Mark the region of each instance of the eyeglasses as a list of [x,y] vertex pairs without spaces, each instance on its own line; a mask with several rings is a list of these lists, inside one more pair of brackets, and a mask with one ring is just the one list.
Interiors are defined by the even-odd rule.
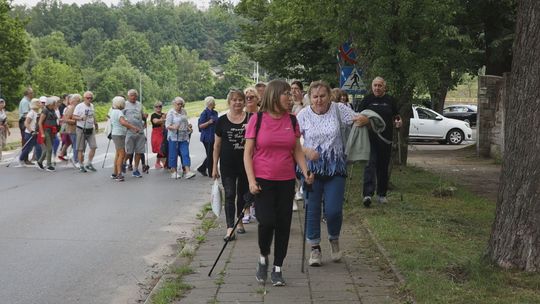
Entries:
[[285,95],[289,97],[292,97],[292,93],[289,91],[282,93],[282,95]]

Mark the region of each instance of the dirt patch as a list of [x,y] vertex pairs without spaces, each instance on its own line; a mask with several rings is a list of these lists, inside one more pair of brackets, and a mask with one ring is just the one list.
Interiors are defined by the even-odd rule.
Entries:
[[408,154],[408,164],[423,168],[465,187],[472,192],[496,203],[498,192],[501,166],[492,159],[477,157],[474,145],[461,149],[448,151],[436,150],[424,150],[422,151],[415,149],[413,145]]

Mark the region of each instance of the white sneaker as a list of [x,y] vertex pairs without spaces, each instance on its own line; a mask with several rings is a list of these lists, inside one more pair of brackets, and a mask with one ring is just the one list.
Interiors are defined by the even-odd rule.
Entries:
[[295,195],[294,200],[297,201],[303,200],[303,196],[301,192],[299,191],[297,191]]
[[293,211],[297,211],[298,209],[298,205],[296,201],[297,200],[293,200],[292,209]]
[[386,204],[388,201],[386,197],[387,196],[378,196],[378,200],[379,204]]
[[250,213],[251,221],[257,220],[256,219],[255,207],[251,206],[250,209]]
[[309,266],[321,266],[322,262],[321,263],[322,258],[322,254],[319,248],[312,248],[311,251],[309,261]]
[[331,258],[334,262],[338,262],[341,260],[342,256],[342,252],[340,251],[339,244],[339,240],[337,239],[333,240],[330,240],[331,250]]
[[178,179],[179,177],[176,172],[175,172],[171,173],[171,174],[170,178],[173,179]]
[[190,171],[188,172],[184,175],[184,177],[185,179],[189,179],[193,178],[196,174]]

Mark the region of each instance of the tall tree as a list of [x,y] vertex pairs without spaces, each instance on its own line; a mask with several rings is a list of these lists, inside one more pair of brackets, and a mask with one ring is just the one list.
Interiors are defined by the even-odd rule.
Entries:
[[25,62],[29,55],[29,41],[26,33],[24,29],[24,24],[20,19],[11,17],[9,14],[11,7],[7,0],[0,0],[0,90],[0,95],[6,98],[8,102],[7,106],[10,110],[16,102],[10,102],[18,99],[19,89],[22,83],[23,77],[21,72],[18,68]]
[[540,127],[540,52],[540,2],[536,0],[519,0],[516,28],[516,35],[513,47],[513,58],[508,97],[505,107],[505,150],[502,167],[501,185],[498,196],[496,216],[492,229],[488,253],[492,261],[504,268],[515,268],[529,271],[540,272],[540,157],[539,149],[540,141],[537,131]]
[[69,92],[79,92],[84,89],[81,75],[79,70],[73,68],[65,63],[59,62],[49,57],[39,62],[32,70],[32,85],[35,91],[36,95],[54,95],[61,96],[61,94]]

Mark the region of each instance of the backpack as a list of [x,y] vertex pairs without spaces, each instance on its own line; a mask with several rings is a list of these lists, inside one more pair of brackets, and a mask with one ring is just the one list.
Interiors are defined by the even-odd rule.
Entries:
[[[262,120],[263,112],[257,112],[257,120],[256,124],[255,137],[254,139],[256,140],[258,133],[260,129]],[[289,113],[289,115],[293,129],[293,132],[296,133],[296,130],[297,120],[296,116]]]

